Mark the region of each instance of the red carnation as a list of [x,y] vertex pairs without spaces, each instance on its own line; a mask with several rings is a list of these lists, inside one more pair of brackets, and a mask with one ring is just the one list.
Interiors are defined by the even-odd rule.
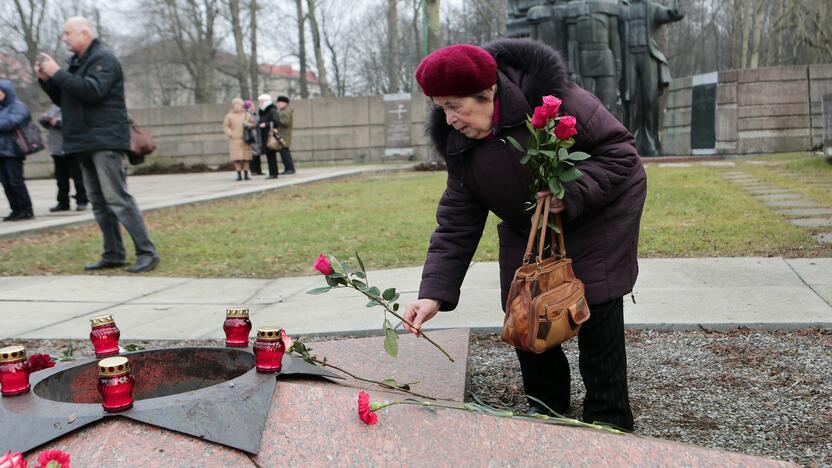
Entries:
[[27,468],[27,463],[22,453],[13,453],[9,451],[0,458],[0,468]]
[[531,125],[535,128],[540,129],[545,127],[549,121],[549,117],[548,112],[545,107],[539,106],[534,109],[534,113],[531,121]]
[[369,425],[373,425],[377,423],[378,418],[376,414],[370,410],[370,395],[363,391],[360,391],[358,397],[358,413],[359,417],[365,424]]
[[542,98],[543,102],[543,106],[546,110],[549,118],[557,117],[562,101],[554,96],[549,95]]
[[28,361],[30,372],[35,372],[55,366],[55,363],[48,354],[33,354],[29,356]]
[[37,468],[70,468],[70,455],[60,450],[48,450],[41,453],[38,457],[37,461],[38,463]]
[[325,275],[332,275],[333,271],[330,260],[322,253],[316,260],[313,266],[313,269],[317,270],[321,273]]
[[576,123],[575,117],[571,116],[562,116],[560,120],[554,131],[555,135],[562,140],[566,140],[578,133],[575,127]]

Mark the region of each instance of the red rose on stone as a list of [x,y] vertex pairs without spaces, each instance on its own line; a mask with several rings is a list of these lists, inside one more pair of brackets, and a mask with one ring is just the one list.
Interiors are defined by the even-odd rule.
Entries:
[[333,273],[333,271],[330,260],[322,253],[316,260],[313,266],[313,269],[317,270],[321,273],[325,275],[329,275]]
[[28,361],[30,372],[35,372],[55,366],[55,363],[48,354],[34,354],[29,356]]
[[38,464],[36,468],[70,468],[70,455],[60,450],[48,450],[41,453],[38,457]]
[[373,425],[377,423],[378,418],[376,414],[371,411],[370,404],[370,395],[363,391],[360,391],[358,398],[358,413],[359,417],[365,424],[369,425]]
[[27,463],[22,453],[13,453],[9,451],[4,455],[0,458],[0,468],[27,468]]
[[287,334],[286,334],[285,330],[281,329],[281,341],[284,343],[286,352],[290,352],[291,348],[293,344],[293,338]]
[[545,127],[548,122],[549,118],[548,112],[545,107],[541,106],[537,106],[534,110],[533,116],[531,120],[531,125],[535,128],[541,129]]
[[554,96],[549,95],[543,97],[543,106],[546,110],[547,114],[549,118],[553,118],[557,117],[562,101]]
[[557,137],[562,140],[566,140],[578,133],[575,127],[576,123],[575,117],[571,116],[562,116],[558,124],[555,128],[554,132]]

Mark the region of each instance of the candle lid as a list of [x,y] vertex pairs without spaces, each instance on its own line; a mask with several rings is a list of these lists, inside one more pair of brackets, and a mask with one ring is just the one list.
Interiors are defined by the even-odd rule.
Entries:
[[0,363],[11,363],[21,361],[26,359],[25,348],[19,345],[15,345],[0,349]]
[[119,357],[114,357],[102,359],[98,364],[99,366],[99,376],[118,376],[126,374],[130,372],[130,366],[126,357],[118,356]]
[[282,329],[277,326],[265,326],[263,327],[259,327],[257,331],[257,338],[261,340],[268,341],[277,341],[281,339],[282,335]]
[[228,307],[227,310],[227,318],[249,318],[249,309],[244,307]]
[[104,315],[100,316],[90,319],[91,324],[93,327],[98,326],[115,323],[111,315],[107,314],[109,315]]

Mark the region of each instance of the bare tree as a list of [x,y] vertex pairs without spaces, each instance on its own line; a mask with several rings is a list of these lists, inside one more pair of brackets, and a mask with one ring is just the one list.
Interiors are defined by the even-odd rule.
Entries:
[[327,82],[327,75],[326,64],[323,58],[321,43],[321,39],[315,7],[315,0],[307,0],[307,6],[308,8],[307,17],[310,23],[310,27],[313,41],[313,47],[318,74],[318,79],[321,95],[325,97],[332,95]]
[[429,52],[437,49],[441,46],[440,26],[441,28],[440,15],[440,0],[424,0],[424,5],[427,27],[427,49]]
[[305,20],[306,18],[303,12],[303,0],[295,0],[297,15],[298,37],[298,58],[300,63],[299,68],[299,82],[301,98],[306,99],[309,95],[306,77],[307,71],[307,64],[305,46]]
[[249,62],[250,69],[249,74],[251,81],[251,93],[252,98],[256,98],[259,94],[259,72],[257,46],[258,42],[257,37],[257,17],[259,13],[258,4],[257,0],[251,0],[249,5],[250,19],[250,48],[251,58]]
[[389,81],[387,91],[389,93],[396,93],[400,86],[400,80],[399,75],[400,69],[398,25],[398,19],[397,0],[387,0],[387,72]]
[[236,56],[236,74],[241,96],[248,98],[251,96],[249,86],[249,78],[248,74],[250,70],[247,64],[248,60],[245,53],[243,31],[241,19],[240,0],[227,0],[227,6],[234,40]]

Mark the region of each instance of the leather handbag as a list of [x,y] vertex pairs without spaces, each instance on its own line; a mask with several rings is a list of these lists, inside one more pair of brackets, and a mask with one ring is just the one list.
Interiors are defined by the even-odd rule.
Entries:
[[271,128],[269,133],[267,137],[266,147],[271,150],[275,151],[279,151],[285,147],[285,142],[278,132],[276,128]]
[[35,123],[29,122],[29,123],[14,130],[14,139],[15,151],[19,157],[23,157],[35,153],[44,149],[44,143],[40,129]]
[[156,145],[150,134],[145,130],[141,128],[130,120],[130,149],[127,153],[129,161],[131,165],[138,165],[144,163],[145,157],[155,151]]
[[[522,265],[516,270],[507,299],[502,336],[502,340],[518,349],[535,353],[542,353],[577,335],[581,325],[591,316],[585,297],[585,287],[582,281],[575,277],[571,259],[567,258],[560,216],[555,214],[555,224],[558,228],[557,241],[557,252],[553,241],[549,258],[543,258],[547,235],[551,195],[538,201]],[[537,254],[532,264],[531,260],[535,237],[540,230]],[[540,225],[541,211],[543,220]]]

